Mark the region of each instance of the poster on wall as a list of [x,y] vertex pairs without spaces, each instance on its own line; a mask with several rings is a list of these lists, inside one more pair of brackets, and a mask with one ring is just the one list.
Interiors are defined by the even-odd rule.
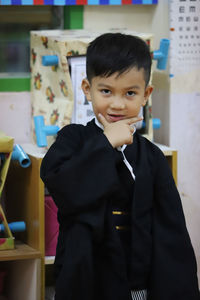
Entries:
[[200,67],[200,1],[192,0],[170,0],[169,19],[170,17],[170,38],[171,42],[170,53],[170,72],[173,77],[181,73],[185,73],[190,72]]
[[[169,67],[170,77],[170,120],[169,133],[170,137],[169,144],[178,149],[178,185],[184,209],[188,227],[196,252],[199,253],[200,246],[199,239],[196,239],[196,228],[200,227],[199,214],[199,190],[200,170],[199,166],[200,146],[200,137],[199,133],[200,123],[199,113],[200,109],[200,22],[200,0],[169,0],[169,7],[170,35],[170,63]],[[200,259],[198,262],[200,267]]]
[[81,124],[86,125],[94,116],[94,115],[91,102],[88,102],[81,88],[81,84],[83,79],[86,78],[86,57],[84,56],[71,56],[73,57],[68,57],[68,61],[71,71],[71,77],[73,89],[74,96],[75,102],[74,100],[74,105],[72,119],[71,123]]

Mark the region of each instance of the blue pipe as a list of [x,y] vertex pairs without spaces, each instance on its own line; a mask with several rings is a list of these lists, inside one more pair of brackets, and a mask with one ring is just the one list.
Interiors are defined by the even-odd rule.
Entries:
[[[157,118],[153,118],[152,121],[153,129],[159,129],[161,126],[161,120]],[[144,122],[143,120],[142,127],[143,128],[147,127],[146,126],[145,120]]]
[[13,149],[12,155],[11,158],[13,160],[18,160],[21,166],[21,167],[26,168],[30,166],[31,162],[30,158],[28,156],[24,151],[22,147],[18,144],[16,144]]
[[45,125],[44,122],[44,117],[41,115],[37,116],[34,116],[35,131],[36,135],[36,140],[38,147],[47,147],[47,136],[56,135],[59,130],[59,127],[55,125]]
[[162,70],[166,69],[167,62],[168,58],[169,47],[170,43],[169,39],[161,39],[160,42],[160,49],[153,52],[153,59],[158,61],[157,66],[158,69]]
[[[20,232],[25,231],[26,227],[26,226],[25,222],[21,221],[17,222],[13,222],[8,224],[9,227],[12,232]],[[2,224],[0,224],[0,232],[3,231],[5,231],[5,226]]]
[[51,66],[58,65],[59,60],[57,55],[44,55],[46,56],[42,56],[42,65],[45,66]]

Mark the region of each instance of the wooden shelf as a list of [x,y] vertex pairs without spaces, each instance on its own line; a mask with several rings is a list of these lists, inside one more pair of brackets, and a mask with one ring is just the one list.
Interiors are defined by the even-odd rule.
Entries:
[[168,146],[156,143],[154,144],[157,145],[161,150],[164,154],[166,156],[171,156],[177,151],[173,148],[169,147]]
[[33,259],[37,258],[41,258],[41,252],[37,250],[36,250],[29,246],[20,242],[15,242],[15,249],[9,250],[4,250],[0,251],[0,261],[5,261],[20,260]]
[[172,174],[174,178],[174,180],[177,186],[178,177],[177,179],[177,150],[176,150],[173,148],[160,144],[155,143],[161,150],[164,154],[167,160],[172,171]]

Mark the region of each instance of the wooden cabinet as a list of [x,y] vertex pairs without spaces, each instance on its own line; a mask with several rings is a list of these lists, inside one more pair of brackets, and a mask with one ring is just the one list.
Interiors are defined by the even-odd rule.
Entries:
[[173,176],[176,184],[177,186],[177,179],[178,181],[177,174],[177,150],[171,148],[164,145],[158,144],[156,144],[162,151],[166,157],[168,161],[170,167],[172,171]]
[[43,185],[39,177],[40,160],[31,156],[32,166],[26,169],[22,168],[17,162],[11,162],[5,185],[5,211],[8,222],[23,221],[26,223],[26,232],[13,234],[16,238],[14,250],[0,251],[0,266],[8,272],[8,276],[6,276],[6,285],[7,287],[5,293],[9,300],[43,300],[43,289],[44,285],[43,280],[44,274],[44,270],[43,266],[44,262],[44,208],[44,199]]
[[[16,250],[0,251],[0,259],[5,261],[12,260],[13,262],[14,277],[20,278],[23,268],[27,276],[31,278],[32,285],[29,289],[29,285],[22,283],[24,290],[28,289],[29,291],[29,295],[22,290],[16,289],[20,296],[17,299],[14,292],[13,294],[13,298],[9,297],[9,300],[15,299],[26,300],[44,300],[44,186],[39,176],[41,159],[31,156],[31,166],[27,168],[22,168],[17,162],[13,161],[11,162],[6,182],[5,191],[5,210],[8,222],[23,221],[26,223],[26,231],[23,233],[18,233],[14,234],[17,240],[20,240],[20,243],[16,243]],[[16,267],[16,263],[19,268],[19,273],[17,276]],[[13,283],[8,281],[8,285],[12,287]],[[30,274],[27,273],[29,269]],[[17,264],[16,261],[20,261]]]
[[[10,165],[11,158],[11,154],[13,150],[14,139],[1,132],[0,133],[0,198],[1,202],[0,207],[0,223],[4,226],[4,230],[0,233],[0,299],[19,300],[25,299],[28,300],[35,300],[40,299],[41,293],[41,259],[42,255],[37,245],[37,239],[30,235],[29,239],[18,239],[22,242],[17,242],[12,235],[8,227],[8,221],[12,222],[16,220],[12,218],[18,218],[17,211],[15,213],[15,207],[17,207],[18,203],[17,199],[18,195],[15,196],[11,191],[15,192],[15,187],[22,178],[19,178],[20,173],[18,171],[15,180],[7,178],[7,171],[9,170],[9,166],[14,167]],[[28,213],[30,203],[29,201],[28,205],[18,208],[24,211],[23,218],[20,212],[20,220],[24,220],[25,214],[28,221],[31,217]],[[8,212],[13,212],[13,215],[10,220],[5,209],[9,207]],[[23,188],[23,191],[18,190],[20,196],[25,193]],[[25,235],[29,236],[28,231]],[[6,195],[8,191],[8,200]],[[37,218],[37,211],[35,214]]]
[[[9,171],[6,183],[6,210],[8,221],[15,221],[22,220],[26,222],[27,229],[25,233],[19,236],[21,243],[17,244],[16,250],[4,251],[0,252],[0,261],[6,261],[13,270],[12,280],[11,278],[10,286],[15,287],[15,292],[9,300],[15,299],[16,300],[31,300],[36,299],[41,300],[45,300],[45,282],[51,281],[48,276],[51,276],[53,267],[54,257],[45,257],[45,230],[44,185],[40,178],[40,168],[42,157],[41,153],[37,158],[37,154],[33,154],[37,147],[35,147],[34,151],[27,151],[24,145],[24,150],[28,153],[31,160],[31,165],[29,168],[25,169],[19,166],[17,162],[12,162]],[[169,147],[158,145],[165,154],[171,168],[176,183],[177,181],[177,151],[169,148]],[[21,274],[25,269],[30,272],[30,281],[32,281],[32,285],[29,290],[29,285],[20,280],[24,278]],[[36,288],[36,293],[32,297],[33,289],[33,284]],[[20,270],[16,271],[16,266]],[[25,282],[29,281],[27,277]],[[15,280],[15,286],[13,283]]]

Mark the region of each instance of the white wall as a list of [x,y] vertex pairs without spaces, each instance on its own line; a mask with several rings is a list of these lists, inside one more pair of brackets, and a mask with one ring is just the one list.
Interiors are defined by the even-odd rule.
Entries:
[[14,137],[15,141],[14,142],[19,144],[24,143],[29,143],[31,140],[30,132],[31,126],[31,109],[30,92],[2,92],[0,95],[0,130],[4,132],[7,135]]
[[135,5],[113,6],[88,6],[84,7],[84,28],[87,29],[103,29],[101,30],[112,28],[127,28],[131,30],[142,32],[146,32],[155,33],[155,46],[158,46],[160,38],[168,37],[168,0],[161,0],[158,5]]
[[[198,273],[200,279],[200,240],[199,236],[200,220],[200,199],[199,195],[200,177],[200,135],[199,131],[200,127],[200,120],[199,116],[200,108],[200,86],[196,86],[196,91],[188,93],[183,93],[185,81],[181,82],[183,87],[178,93],[171,94],[170,101],[170,144],[178,149],[178,186],[182,201],[188,227],[197,258],[199,268]],[[199,81],[200,83],[200,75],[198,75]]]

